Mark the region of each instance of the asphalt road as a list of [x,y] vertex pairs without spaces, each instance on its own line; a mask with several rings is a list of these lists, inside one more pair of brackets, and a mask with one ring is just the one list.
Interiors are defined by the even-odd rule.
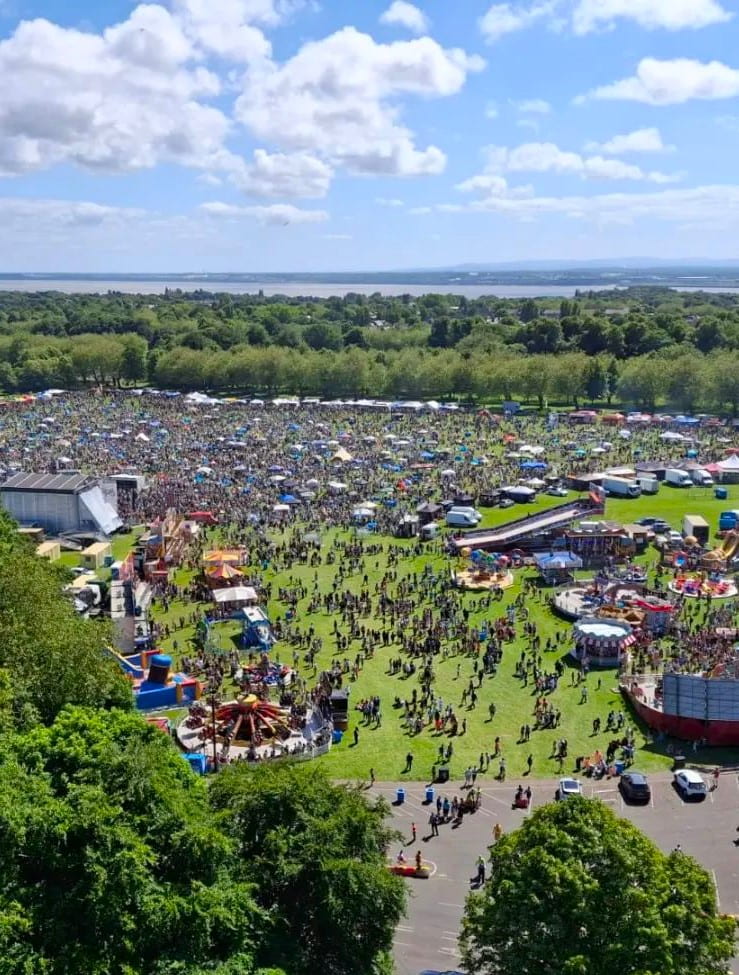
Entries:
[[[394,823],[406,838],[405,855],[410,863],[419,848],[433,873],[428,880],[408,879],[410,894],[408,917],[398,926],[395,939],[395,958],[397,975],[416,975],[456,970],[460,962],[457,940],[465,897],[470,890],[477,857],[485,854],[492,840],[492,829],[498,821],[507,832],[520,824],[527,813],[511,808],[517,779],[506,785],[477,779],[483,795],[482,807],[475,814],[466,816],[461,827],[441,826],[439,838],[429,838],[430,828],[428,822],[431,808],[424,803],[424,788],[419,784],[404,785],[406,796],[405,804],[391,807]],[[684,852],[695,857],[713,876],[721,912],[739,915],[739,847],[734,847],[739,821],[739,776],[725,771],[717,789],[701,802],[684,802],[673,788],[670,775],[651,775],[652,801],[648,806],[630,806],[624,803],[614,781],[592,782],[584,780],[584,794],[607,803],[618,814],[633,821],[666,852],[679,844]],[[533,806],[553,800],[556,782],[532,782]],[[397,785],[376,783],[372,791],[394,802]],[[456,783],[440,791],[442,795],[462,794]],[[412,823],[417,825],[418,842],[410,843]],[[394,860],[400,845],[389,852]],[[732,969],[739,975],[739,958]]]

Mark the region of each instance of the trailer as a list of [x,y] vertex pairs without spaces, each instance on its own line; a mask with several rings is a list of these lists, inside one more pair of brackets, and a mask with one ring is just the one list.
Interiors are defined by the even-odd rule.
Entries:
[[706,546],[710,536],[710,528],[706,519],[698,515],[692,515],[686,514],[683,519],[683,534],[684,538],[695,537],[701,546]]
[[641,494],[641,488],[637,481],[621,477],[616,477],[610,476],[603,479],[602,486],[608,495],[626,498],[638,498]]
[[665,483],[673,487],[688,488],[692,486],[693,482],[688,472],[680,469],[672,468],[665,471]]

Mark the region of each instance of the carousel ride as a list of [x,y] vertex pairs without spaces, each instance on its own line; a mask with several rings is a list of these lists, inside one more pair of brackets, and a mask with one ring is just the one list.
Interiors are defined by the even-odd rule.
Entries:
[[217,745],[237,754],[241,751],[254,752],[263,747],[279,746],[290,738],[292,733],[289,720],[289,710],[254,694],[248,694],[211,708],[201,701],[193,705],[177,729],[177,736],[180,743],[187,751],[202,751],[212,748],[214,738]]
[[669,583],[669,589],[676,594],[689,598],[709,597],[715,599],[735,598],[739,592],[734,580],[719,573],[710,572],[705,570],[697,571],[689,571],[678,567],[678,572],[674,579]]
[[467,564],[454,572],[454,582],[460,588],[471,590],[502,590],[511,587],[515,581],[511,568],[515,561],[515,553],[503,554],[463,548],[460,551],[460,559]]
[[262,653],[257,663],[243,665],[237,675],[243,681],[248,681],[253,685],[265,684],[271,687],[275,686],[284,687],[291,682],[293,674],[291,667],[269,659],[268,653]]
[[633,627],[643,629],[653,633],[660,633],[666,630],[675,612],[675,607],[669,600],[648,592],[644,583],[620,581],[596,579],[584,580],[558,590],[554,598],[554,605],[561,616],[574,621],[586,617],[596,617],[606,620],[622,621]]

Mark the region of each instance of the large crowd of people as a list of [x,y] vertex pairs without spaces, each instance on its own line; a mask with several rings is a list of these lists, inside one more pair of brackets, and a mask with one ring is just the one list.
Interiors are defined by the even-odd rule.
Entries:
[[[116,392],[70,393],[4,406],[0,412],[0,467],[5,472],[78,470],[98,476],[129,472],[146,478],[143,489],[122,502],[128,524],[148,523],[170,510],[211,513],[219,527],[205,528],[186,556],[195,574],[187,585],[162,584],[152,614],[155,636],[170,640],[186,660],[195,658],[183,635],[189,634],[209,593],[196,571],[210,541],[246,552],[241,583],[255,587],[262,601],[280,605],[272,629],[296,675],[289,706],[328,708],[331,690],[359,681],[366,663],[380,650],[388,657],[388,674],[400,678],[394,700],[362,699],[356,703],[366,726],[378,725],[391,708],[412,739],[428,731],[448,736],[449,750],[478,706],[493,719],[496,709],[495,679],[506,645],[517,657],[514,675],[521,688],[521,741],[529,741],[532,732],[558,730],[561,713],[551,697],[564,675],[560,657],[569,646],[566,624],[543,640],[528,607],[544,601],[530,581],[504,609],[494,593],[464,594],[452,584],[441,541],[391,541],[400,517],[425,503],[465,493],[475,498],[502,485],[531,479],[533,457],[540,471],[557,476],[634,463],[635,459],[674,463],[686,453],[686,440],[664,439],[665,422],[609,428],[525,415],[499,418],[484,410],[378,409],[332,404],[295,405],[194,399],[173,394]],[[686,605],[671,636],[637,644],[636,665],[652,666],[658,655],[672,666],[704,669],[730,653],[730,642],[714,636],[717,623],[732,622],[697,600]],[[727,426],[708,424],[690,428],[695,452],[702,462],[719,456],[732,434]],[[437,668],[449,659],[455,662],[461,698],[446,701],[434,686]],[[211,660],[210,672],[227,682],[237,661]],[[500,761],[499,778],[506,774],[499,742],[493,754],[482,752],[479,771],[486,770],[494,757]],[[619,729],[620,740],[633,755],[634,730],[628,725]],[[330,636],[315,624],[320,613],[331,617]],[[551,755],[560,766],[566,755],[566,738]],[[353,527],[362,531],[335,534],[332,529]],[[422,569],[417,566],[421,555],[430,556]],[[437,765],[449,762],[443,751]]]

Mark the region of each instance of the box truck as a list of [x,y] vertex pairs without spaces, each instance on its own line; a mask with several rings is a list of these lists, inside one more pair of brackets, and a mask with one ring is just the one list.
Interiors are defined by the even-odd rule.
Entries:
[[714,486],[714,480],[710,473],[703,469],[695,469],[691,471],[691,476],[693,484],[704,487],[710,487]]
[[639,485],[643,494],[656,494],[659,490],[659,481],[656,477],[649,475],[638,475],[635,480]]
[[708,542],[710,534],[710,528],[708,522],[702,516],[694,515],[684,515],[682,528],[684,537],[692,536],[696,538],[700,545],[705,546]]
[[626,498],[638,498],[641,494],[641,488],[637,481],[619,477],[605,477],[602,482],[602,486],[608,495]]
[[690,476],[686,471],[679,469],[667,469],[665,473],[665,483],[675,487],[686,488],[692,486],[693,483]]

